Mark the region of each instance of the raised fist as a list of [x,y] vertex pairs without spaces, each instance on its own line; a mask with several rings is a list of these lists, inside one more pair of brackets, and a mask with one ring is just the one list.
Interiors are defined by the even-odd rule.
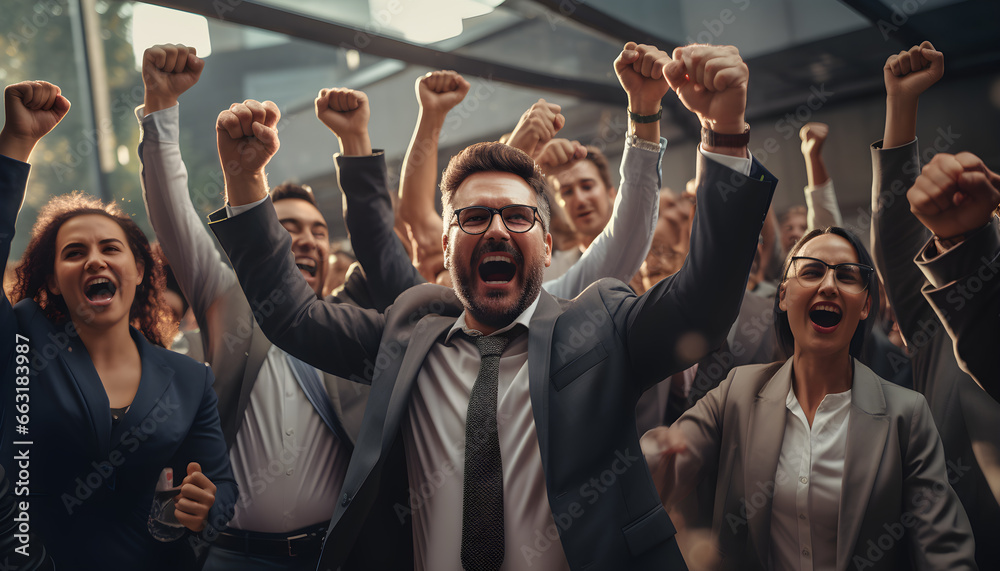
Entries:
[[646,45],[638,45],[634,42],[628,42],[614,63],[615,71],[622,86],[629,98],[629,109],[633,112],[642,115],[651,115],[658,112],[663,97],[670,88],[663,75],[663,68],[670,60],[670,56],[654,46]]
[[947,239],[959,237],[986,224],[1000,203],[1000,176],[987,168],[981,159],[970,153],[964,152],[956,155],[939,153],[928,163],[907,193],[907,197],[914,215],[937,237]]
[[944,72],[944,54],[935,50],[933,45],[929,41],[925,41],[919,45],[891,56],[887,60],[883,69],[884,80],[888,97],[918,98],[927,89],[941,78]]
[[26,161],[35,144],[55,127],[69,111],[71,104],[62,94],[59,86],[43,81],[27,81],[7,86],[4,92],[5,122],[0,137],[0,153],[18,160]]
[[145,89],[145,112],[149,113],[175,105],[179,96],[197,83],[205,64],[203,60],[197,57],[195,48],[178,45],[165,44],[151,47],[145,50],[142,62],[142,76]]
[[587,148],[577,141],[560,138],[556,138],[548,142],[539,150],[536,161],[545,174],[553,175],[566,169],[574,162],[587,156]]
[[418,101],[422,110],[429,113],[444,115],[462,101],[470,89],[470,84],[459,73],[452,71],[433,71],[423,76],[416,81],[415,88]]
[[732,46],[692,45],[674,49],[672,59],[663,66],[663,72],[670,87],[674,90],[685,107],[697,115],[703,126],[723,134],[742,134],[745,129],[745,111],[749,72],[737,49]]
[[550,141],[565,124],[565,118],[561,113],[561,109],[559,105],[547,102],[543,99],[538,99],[522,116],[505,144],[520,149],[535,158],[543,145]]
[[370,109],[367,95],[361,91],[344,88],[332,88],[330,89],[322,89],[315,101],[316,114],[319,120],[323,123],[340,138],[359,135],[367,132],[367,127],[370,116]]
[[279,140],[276,126],[280,117],[280,111],[272,101],[259,102],[254,100],[247,100],[242,103],[235,103],[227,110],[219,114],[217,121],[217,139],[220,159],[226,180],[244,177],[250,177],[262,174],[264,167],[279,149]]
[[829,133],[829,126],[825,123],[811,122],[804,125],[800,130],[799,134],[801,141],[801,151],[803,155],[812,156],[817,156],[821,153],[822,147]]

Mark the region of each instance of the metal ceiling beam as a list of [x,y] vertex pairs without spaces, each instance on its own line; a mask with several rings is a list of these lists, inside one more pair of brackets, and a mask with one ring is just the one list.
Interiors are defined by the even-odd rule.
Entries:
[[402,61],[435,69],[451,69],[466,75],[481,77],[520,86],[562,94],[614,105],[625,105],[626,97],[620,86],[551,75],[412,44],[365,30],[333,23],[297,13],[268,6],[249,0],[215,0],[209,3],[202,0],[148,0],[147,3],[185,11],[221,21],[259,28],[343,49],[354,49],[368,54]]
[[[586,27],[593,31],[624,43],[630,41],[642,44],[653,45],[669,54],[680,44],[640,29],[603,11],[585,4],[583,0],[526,0],[542,6],[554,13],[556,17],[566,18]],[[660,103],[669,114],[669,118],[678,126],[687,137],[696,138],[700,137],[700,125],[678,99],[668,93]]]
[[636,27],[608,13],[588,5],[582,0],[526,0],[545,7],[557,16],[574,21],[596,32],[616,40],[622,43],[632,41],[641,44],[654,45],[669,54],[680,44]]
[[915,29],[911,21],[911,15],[894,9],[879,0],[839,0],[844,4],[852,9],[870,21],[884,39],[893,39],[906,47],[918,45],[925,40],[934,41],[931,37]]

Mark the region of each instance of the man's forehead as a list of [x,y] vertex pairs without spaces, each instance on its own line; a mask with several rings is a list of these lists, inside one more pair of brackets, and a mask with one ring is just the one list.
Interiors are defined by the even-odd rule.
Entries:
[[497,207],[509,204],[515,204],[538,205],[534,189],[522,178],[511,173],[501,172],[481,172],[468,176],[453,194],[452,203],[454,208],[477,205],[485,205]]
[[600,174],[596,166],[590,160],[579,160],[569,168],[557,174],[555,177],[560,186],[571,186],[585,180],[600,182],[601,180]]
[[326,221],[319,209],[310,203],[304,200],[295,198],[288,198],[274,202],[274,207],[279,220],[283,221],[290,220],[304,225],[311,226],[318,224],[326,226]]

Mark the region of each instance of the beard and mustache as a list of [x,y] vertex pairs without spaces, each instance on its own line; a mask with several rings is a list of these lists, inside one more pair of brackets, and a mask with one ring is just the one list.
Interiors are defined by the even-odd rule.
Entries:
[[[527,265],[521,252],[510,242],[487,240],[476,249],[467,264],[458,264],[454,259],[450,265],[450,272],[455,292],[465,308],[476,320],[485,325],[496,328],[501,328],[510,324],[534,302],[540,292],[544,273],[544,261],[538,259]],[[516,280],[519,274],[523,275],[521,292],[512,300],[506,300],[510,295],[508,291],[488,290],[485,295],[477,297],[474,293],[479,267],[477,261],[492,253],[506,253],[512,256],[517,269],[511,281]]]

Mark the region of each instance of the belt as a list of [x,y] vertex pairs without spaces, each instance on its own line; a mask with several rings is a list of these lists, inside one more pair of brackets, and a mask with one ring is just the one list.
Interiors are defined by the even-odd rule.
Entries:
[[218,547],[247,555],[252,555],[276,557],[318,557],[321,552],[326,533],[327,524],[319,524],[287,533],[263,533],[230,529],[220,533],[213,544]]

